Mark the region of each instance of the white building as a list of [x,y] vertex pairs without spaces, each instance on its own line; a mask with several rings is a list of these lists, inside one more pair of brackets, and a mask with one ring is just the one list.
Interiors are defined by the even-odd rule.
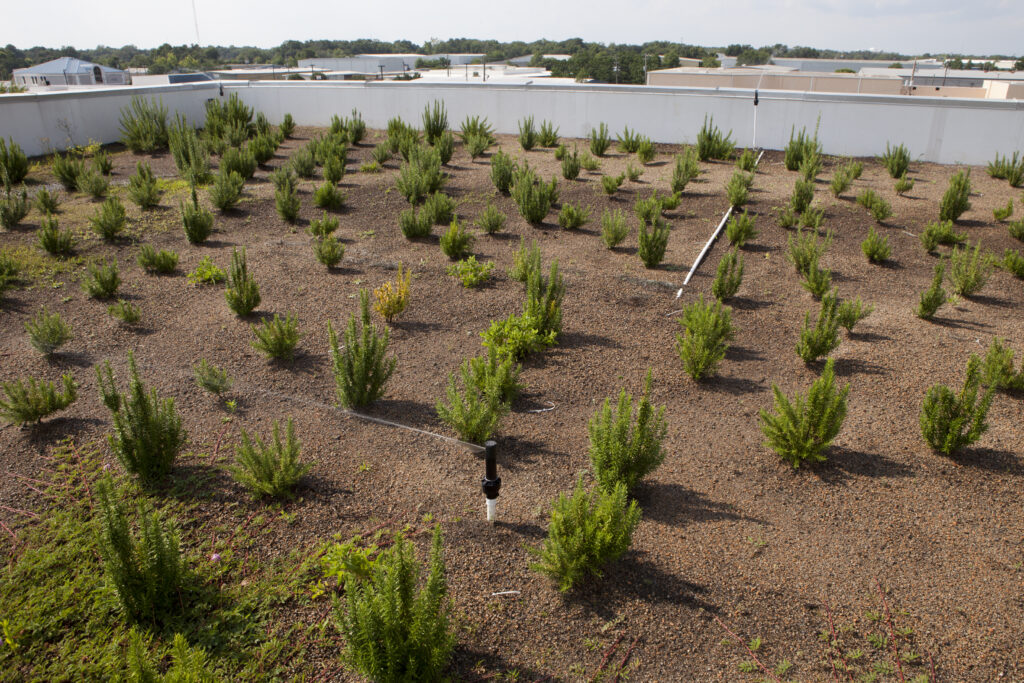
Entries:
[[13,82],[17,85],[33,87],[87,85],[128,85],[131,81],[127,72],[69,57],[62,57],[57,59],[30,67],[13,70]]

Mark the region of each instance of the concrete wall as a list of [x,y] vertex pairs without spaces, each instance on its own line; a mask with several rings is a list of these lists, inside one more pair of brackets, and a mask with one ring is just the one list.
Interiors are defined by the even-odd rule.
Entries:
[[886,141],[906,144],[915,159],[945,163],[986,164],[997,153],[1024,148],[1024,102],[914,97],[762,91],[755,110],[752,90],[668,88],[605,85],[547,86],[537,81],[530,85],[438,83],[321,83],[255,82],[244,85],[225,84],[225,92],[238,92],[242,99],[276,123],[289,111],[300,125],[328,125],[332,114],[347,114],[356,107],[370,126],[382,129],[393,115],[419,125],[423,106],[438,98],[446,103],[450,125],[456,128],[466,115],[486,116],[499,133],[516,133],[518,121],[528,115],[555,123],[563,136],[585,137],[591,128],[605,121],[614,135],[627,125],[661,143],[693,143],[706,115],[713,116],[716,125],[732,133],[737,145],[781,149],[788,143],[791,127],[814,129],[820,117],[819,136],[827,155],[873,156],[884,151]]
[[161,98],[172,114],[176,109],[201,124],[205,99],[234,93],[277,124],[288,111],[299,125],[328,125],[333,114],[347,115],[357,108],[369,126],[382,129],[393,115],[418,125],[424,107],[435,99],[445,101],[450,125],[456,128],[466,115],[485,115],[499,133],[516,133],[518,122],[527,115],[552,122],[565,137],[583,137],[603,121],[614,135],[627,126],[662,143],[693,143],[706,115],[713,117],[716,125],[732,134],[738,145],[783,149],[794,126],[813,131],[820,118],[819,136],[826,154],[870,156],[883,152],[886,141],[907,144],[914,159],[947,163],[985,164],[998,153],[1024,149],[1024,101],[762,91],[755,109],[752,90],[642,87],[605,85],[545,85],[540,79],[523,85],[407,82],[271,82],[186,84],[45,94],[0,95],[0,137],[11,137],[32,155],[93,139],[105,143],[119,140],[119,113],[134,94]]
[[781,90],[810,92],[880,94],[900,95],[903,87],[901,78],[863,78],[853,74],[791,73],[753,70],[738,72],[715,70],[697,70],[691,71],[670,69],[648,72],[648,84],[654,86],[705,88],[737,88],[769,90]]
[[62,150],[71,145],[87,143],[90,139],[105,143],[117,142],[120,138],[120,110],[129,104],[133,96],[161,99],[172,117],[176,110],[197,123],[203,122],[205,100],[219,95],[219,85],[215,83],[158,86],[102,88],[48,93],[25,93],[0,96],[0,138],[14,138],[29,156],[41,155],[54,150]]

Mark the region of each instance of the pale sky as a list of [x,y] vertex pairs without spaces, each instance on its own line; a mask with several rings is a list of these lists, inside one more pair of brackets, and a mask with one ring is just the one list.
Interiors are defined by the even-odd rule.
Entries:
[[907,53],[1023,54],[1024,50],[1024,0],[635,0],[581,0],[563,1],[517,0],[510,2],[395,0],[320,2],[305,0],[193,0],[198,21],[198,42],[192,0],[97,0],[93,2],[49,0],[41,7],[24,0],[6,0],[0,24],[0,45],[92,48],[98,45],[152,47],[165,43],[178,44],[275,46],[286,40],[374,38],[384,40],[406,39],[420,45],[431,38],[465,37],[506,41],[579,37],[592,42],[640,43],[651,40],[667,40],[707,46],[746,42],[756,47],[778,43],[845,50],[874,49]]

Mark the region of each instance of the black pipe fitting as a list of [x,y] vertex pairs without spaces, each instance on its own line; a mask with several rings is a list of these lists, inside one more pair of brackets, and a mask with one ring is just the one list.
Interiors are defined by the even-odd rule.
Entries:
[[497,475],[496,452],[497,445],[495,441],[489,440],[484,444],[485,448],[485,476],[482,481],[482,490],[488,500],[492,500],[498,498],[501,485],[501,478]]

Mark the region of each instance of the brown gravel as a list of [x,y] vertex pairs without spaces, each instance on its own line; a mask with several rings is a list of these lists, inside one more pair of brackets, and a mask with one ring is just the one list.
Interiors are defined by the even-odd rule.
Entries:
[[[108,358],[123,380],[131,348],[147,383],[176,400],[191,441],[175,476],[205,475],[196,492],[196,519],[231,522],[241,511],[258,509],[205,452],[229,453],[240,428],[267,434],[272,421],[293,415],[311,472],[301,498],[287,507],[295,522],[273,522],[260,547],[267,558],[392,520],[397,528],[430,514],[443,524],[449,579],[461,625],[452,673],[468,681],[518,669],[521,678],[589,679],[620,635],[624,637],[607,661],[613,670],[639,635],[628,661],[631,680],[754,680],[736,666],[750,655],[711,618],[714,614],[744,639],[764,638],[759,656],[771,665],[788,658],[794,681],[832,680],[820,632],[828,627],[825,605],[855,634],[878,630],[863,615],[881,608],[875,581],[884,586],[899,625],[914,627],[917,652],[932,655],[940,681],[1024,680],[1020,626],[1024,621],[1024,517],[1020,502],[1024,435],[1021,397],[997,395],[982,441],[954,459],[932,453],[919,435],[918,414],[923,394],[936,381],[959,387],[968,355],[982,352],[996,335],[1024,356],[1024,285],[1003,271],[996,272],[982,294],[943,308],[931,324],[911,313],[936,259],[924,253],[915,235],[937,215],[937,202],[955,168],[912,163],[913,192],[898,198],[883,167],[867,159],[863,177],[838,201],[821,181],[816,194],[836,238],[824,261],[843,297],[860,296],[876,309],[834,353],[838,377],[851,384],[848,418],[824,466],[794,472],[762,445],[757,411],[771,407],[773,382],[788,394],[807,388],[821,367],[806,367],[793,351],[804,314],[818,309],[785,259],[786,236],[770,213],[787,199],[797,174],[786,172],[779,152],[764,155],[750,202],[761,234],[746,250],[745,281],[733,306],[737,336],[718,377],[700,386],[688,379],[675,352],[676,310],[709,291],[716,264],[729,244],[721,239],[679,300],[673,299],[691,263],[727,207],[723,188],[734,167],[708,163],[669,218],[674,228],[663,266],[646,271],[635,254],[635,229],[622,247],[609,252],[600,241],[599,216],[604,207],[630,211],[634,197],[667,188],[674,147],[663,146],[641,180],[608,200],[595,173],[559,183],[561,199],[591,206],[591,222],[575,233],[559,230],[553,212],[539,229],[526,225],[507,196],[493,199],[509,218],[503,234],[476,237],[475,254],[498,264],[492,286],[471,292],[449,276],[436,239],[407,242],[396,225],[405,200],[393,189],[397,163],[374,175],[355,173],[371,150],[366,144],[351,151],[340,230],[347,251],[340,268],[329,272],[315,261],[304,226],[314,216],[311,181],[302,182],[302,220],[294,229],[277,218],[265,169],[259,171],[238,211],[217,218],[217,234],[204,246],[188,245],[176,221],[180,187],[143,221],[130,205],[134,239],[111,246],[86,238],[80,256],[116,255],[122,265],[122,292],[143,310],[142,330],[124,330],[78,287],[79,271],[10,294],[0,308],[0,380],[31,376],[53,380],[70,370],[81,386],[78,403],[35,429],[0,428],[0,505],[36,509],[44,504],[10,473],[38,476],[40,459],[60,438],[99,442],[110,427],[90,367]],[[341,326],[358,305],[358,287],[377,287],[403,262],[414,271],[411,305],[391,330],[397,371],[371,415],[451,436],[433,412],[451,371],[481,350],[479,334],[492,320],[520,310],[523,288],[504,274],[520,236],[539,240],[546,262],[557,257],[565,278],[564,331],[559,344],[523,364],[527,391],[500,429],[501,524],[483,522],[482,461],[462,448],[430,436],[360,421],[337,412],[328,363],[326,321]],[[668,407],[667,461],[639,490],[644,518],[626,557],[568,596],[528,567],[546,528],[550,501],[587,469],[587,421],[602,400],[624,388],[637,393],[647,367],[655,372],[654,400]],[[193,287],[184,277],[205,254],[226,269],[235,246],[245,246],[264,301],[249,321],[234,317],[217,287]],[[1019,193],[975,167],[973,205],[960,226],[995,252],[1020,247],[991,213]],[[297,315],[304,336],[294,363],[269,363],[251,347],[249,323],[275,313]],[[473,161],[458,147],[448,187],[464,223],[471,223],[493,193],[486,160]],[[880,229],[893,246],[893,261],[885,267],[869,265],[858,248],[873,220],[851,197],[869,186],[891,201],[895,215]],[[22,323],[44,305],[72,323],[76,338],[49,363],[29,347]],[[238,413],[222,435],[224,411],[192,383],[190,366],[201,358],[229,369]],[[140,240],[177,251],[182,259],[174,276],[149,277],[134,262]],[[499,141],[547,176],[560,173],[549,149],[522,153],[512,136]],[[32,246],[39,216],[33,211],[23,227],[0,234],[0,247]],[[82,228],[93,204],[79,196],[66,199],[61,225]],[[333,652],[315,652],[314,671],[344,678]],[[301,128],[270,163],[274,167],[316,131]],[[114,181],[125,182],[137,159],[120,151]],[[619,173],[630,159],[615,152],[602,162],[604,173]],[[173,176],[173,162],[165,155],[148,159],[159,176]],[[12,526],[18,518],[0,509],[0,519]],[[860,638],[869,660],[882,657]]]

